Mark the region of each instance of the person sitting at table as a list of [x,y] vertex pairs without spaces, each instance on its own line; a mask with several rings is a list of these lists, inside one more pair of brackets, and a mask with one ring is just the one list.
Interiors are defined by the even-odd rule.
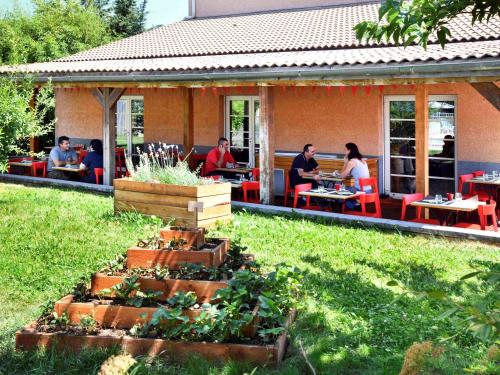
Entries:
[[70,146],[70,139],[66,136],[60,136],[58,139],[58,146],[52,148],[48,159],[47,170],[47,178],[66,180],[78,178],[78,175],[74,173],[71,175],[63,171],[57,170],[53,170],[54,167],[63,167],[69,164],[73,165],[78,164],[78,157],[76,153]]
[[[316,153],[316,148],[311,144],[306,144],[303,148],[303,152],[299,154],[294,158],[291,168],[289,172],[290,181],[290,185],[293,189],[297,184],[312,183],[314,189],[318,187],[319,175],[319,166],[314,157]],[[307,179],[304,177],[312,177],[312,179]]]
[[82,180],[83,182],[95,184],[96,182],[96,178],[94,168],[103,168],[103,145],[101,141],[97,139],[93,139],[90,143],[89,153],[84,158],[80,165],[80,169],[87,171]]
[[[370,176],[367,162],[363,157],[359,150],[357,145],[353,143],[347,143],[345,146],[345,150],[344,165],[343,170],[340,172],[339,177],[344,178],[351,176],[354,178],[354,187],[348,187],[346,188],[354,193],[361,189],[359,183],[359,178],[369,178]],[[355,202],[351,200],[346,200],[346,208],[352,210],[356,206]],[[365,192],[371,192],[371,187],[365,187]]]
[[230,167],[235,164],[235,159],[231,154],[229,150],[229,142],[227,138],[221,137],[218,142],[218,146],[213,148],[207,155],[205,165],[205,176],[221,175],[225,175],[216,169],[220,168],[225,168]]

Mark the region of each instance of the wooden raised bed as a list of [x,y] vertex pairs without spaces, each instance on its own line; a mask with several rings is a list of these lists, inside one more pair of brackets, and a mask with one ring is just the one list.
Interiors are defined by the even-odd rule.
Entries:
[[[67,295],[55,303],[54,308],[54,312],[61,316],[66,312],[70,324],[75,325],[80,324],[80,319],[85,315],[90,316],[103,328],[126,329],[130,329],[136,324],[143,324],[151,319],[153,314],[159,307],[137,307],[122,305],[103,304],[92,302],[73,302],[74,295]],[[250,324],[249,324],[242,329],[242,333],[246,337],[252,338],[256,335],[260,319],[257,315],[260,307],[257,305],[252,312],[253,318]],[[185,309],[182,314],[186,316],[192,321],[203,311],[200,309]]]
[[194,248],[198,249],[202,247],[205,242],[205,228],[194,228],[190,229],[182,227],[171,227],[168,229],[160,229],[160,237],[163,239],[164,245],[167,245],[169,241],[182,239],[184,242],[180,247],[188,250],[194,247]]
[[[279,365],[283,359],[287,345],[287,331],[280,335],[274,345],[252,345],[225,343],[197,342],[174,341],[159,339],[136,338],[128,336],[119,337],[109,336],[97,336],[93,335],[79,336],[60,333],[43,333],[36,331],[33,323],[24,329],[16,332],[16,350],[33,350],[39,347],[54,347],[58,350],[79,351],[87,347],[109,348],[118,346],[124,351],[134,356],[144,355],[151,356],[163,356],[173,360],[185,359],[188,355],[197,354],[209,360],[220,361],[232,360],[242,362],[248,362],[261,365]],[[290,325],[296,317],[294,309],[288,317],[286,327]]]
[[218,239],[219,243],[214,249],[186,250],[168,250],[162,249],[158,250],[146,249],[138,247],[129,248],[127,252],[127,269],[142,268],[152,268],[158,265],[162,267],[166,266],[170,269],[175,270],[186,263],[202,264],[206,267],[219,267],[226,259],[227,253],[230,248],[230,243],[229,239]]
[[[210,303],[217,290],[227,287],[227,281],[221,281],[187,280],[168,279],[162,280],[157,280],[152,278],[140,277],[138,281],[140,285],[140,289],[145,292],[149,289],[156,291],[161,291],[164,293],[157,299],[163,301],[174,296],[176,292],[182,291],[184,292],[193,291],[197,296],[197,303]],[[92,276],[91,283],[91,296],[97,296],[100,291],[104,289],[108,289],[118,284],[123,282],[126,276],[108,276],[102,273],[97,273]]]
[[217,183],[208,185],[192,186],[185,186],[143,182],[134,181],[129,178],[114,179],[114,202],[115,212],[126,211],[136,211],[148,215],[154,215],[160,217],[166,221],[173,219],[175,224],[192,227],[205,227],[214,225],[218,221],[227,222],[231,221],[231,183]]

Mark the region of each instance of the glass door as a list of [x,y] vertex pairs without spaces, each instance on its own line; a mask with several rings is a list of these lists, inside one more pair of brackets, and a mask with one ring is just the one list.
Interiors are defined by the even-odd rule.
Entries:
[[116,148],[125,148],[125,151],[128,156],[136,156],[138,147],[142,152],[144,145],[144,102],[143,97],[122,97],[117,103]]
[[416,172],[415,143],[415,106],[414,97],[410,96],[402,96],[397,98],[385,97],[384,107],[386,123],[385,130],[386,133],[385,158],[386,171],[385,176],[385,187],[386,193],[396,196],[415,192],[416,184],[415,176]]
[[226,127],[225,132],[230,144],[231,152],[237,162],[246,163],[253,167],[255,166],[255,155],[259,150],[260,106],[258,97],[238,96],[226,97]]
[[455,125],[455,97],[431,96],[429,99],[429,191],[431,195],[447,193],[446,192],[455,192]]
[[[413,96],[389,96],[384,98],[385,138],[385,192],[396,197],[402,194],[414,193],[416,185],[415,175],[416,169],[415,146],[415,100]],[[441,194],[455,191],[456,182],[455,143],[455,98],[451,96],[429,96],[429,190],[430,195]]]

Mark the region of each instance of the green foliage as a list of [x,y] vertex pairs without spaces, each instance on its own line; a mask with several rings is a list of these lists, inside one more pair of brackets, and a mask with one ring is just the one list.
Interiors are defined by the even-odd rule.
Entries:
[[162,295],[162,291],[154,291],[150,290],[142,291],[140,289],[139,276],[135,275],[134,276],[126,277],[122,283],[117,284],[110,288],[101,290],[99,294],[101,296],[112,296],[116,299],[123,302],[127,305],[138,307],[152,304],[155,299]]
[[453,19],[462,14],[470,14],[472,18],[472,23],[491,20],[492,18],[500,16],[500,2],[496,0],[414,0],[410,1],[402,0],[387,0],[382,3],[379,12],[379,22],[365,21],[358,24],[354,27],[358,39],[374,40],[379,42],[383,39],[388,40],[392,39],[395,44],[407,46],[415,42],[426,48],[430,37],[435,34],[443,49],[448,39],[452,36],[450,31],[446,25]]
[[54,123],[44,124],[44,120],[46,113],[52,109],[54,105],[51,85],[41,88],[37,99],[35,107],[31,110],[30,102],[34,94],[34,90],[31,81],[27,79],[12,80],[8,78],[4,78],[0,77],[0,172],[4,172],[7,168],[8,156],[14,153],[19,153],[23,151],[18,145],[33,136],[43,135],[52,130]]
[[0,64],[17,64],[48,61],[102,45],[112,40],[110,32],[105,22],[99,15],[94,7],[83,7],[75,0],[33,0],[35,7],[33,14],[25,14],[19,9],[0,17]]
[[110,26],[115,36],[120,37],[129,37],[140,33],[144,31],[147,12],[146,11],[147,0],[143,0],[139,5],[137,0],[114,0],[113,9],[113,15],[110,19]]
[[167,304],[168,304],[173,307],[179,307],[183,309],[187,309],[195,305],[197,300],[197,297],[195,293],[191,291],[187,292],[179,291],[181,292],[176,292],[173,297],[169,298],[166,300]]
[[99,325],[97,321],[90,315],[84,315],[80,317],[80,325],[87,333],[92,334],[96,333],[99,329]]

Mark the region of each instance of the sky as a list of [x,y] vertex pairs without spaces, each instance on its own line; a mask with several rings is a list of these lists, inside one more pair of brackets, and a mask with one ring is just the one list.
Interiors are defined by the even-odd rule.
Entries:
[[[165,24],[180,20],[188,15],[188,0],[147,0],[147,7],[148,12],[147,19],[147,28],[158,25]],[[22,7],[28,9],[30,8],[31,0],[0,0],[0,13],[8,9],[10,9],[17,3]]]

